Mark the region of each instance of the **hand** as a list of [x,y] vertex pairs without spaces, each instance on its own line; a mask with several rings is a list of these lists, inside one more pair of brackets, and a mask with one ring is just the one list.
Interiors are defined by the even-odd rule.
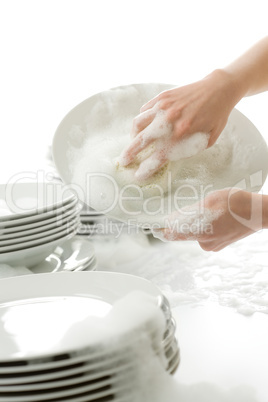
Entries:
[[[133,139],[128,148],[124,150],[121,155],[120,162],[123,166],[127,166],[134,161],[137,155],[151,144],[155,145],[153,154],[149,155],[146,159],[142,161],[136,173],[136,178],[141,180],[146,179],[155,173],[163,165],[169,160],[170,151],[172,150],[173,160],[176,160],[176,154],[174,158],[174,151],[179,150],[181,145],[195,133],[204,133],[208,134],[208,138],[204,148],[212,146],[215,142],[225,126],[229,115],[237,100],[234,95],[234,87],[231,76],[223,70],[216,70],[207,77],[200,81],[186,86],[165,91],[161,93],[146,104],[141,109],[141,113],[134,119],[131,135]],[[198,143],[194,145],[198,152]],[[193,155],[188,155],[186,151],[186,157]]]
[[[240,190],[235,188],[216,191],[210,194],[198,204],[181,211],[181,213],[175,212],[169,219],[170,229],[160,229],[153,232],[154,236],[165,241],[190,240],[197,240],[202,248],[207,251],[218,251],[232,243],[249,235],[263,227],[263,201],[265,196]],[[192,210],[192,215],[189,214]]]

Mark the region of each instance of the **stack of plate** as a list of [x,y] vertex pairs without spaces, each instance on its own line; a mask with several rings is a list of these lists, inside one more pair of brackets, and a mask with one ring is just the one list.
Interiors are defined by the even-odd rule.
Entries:
[[64,189],[61,183],[12,183],[0,186],[0,263],[6,263],[13,266],[22,265],[30,267],[35,265],[46,258],[55,248],[58,245],[74,236],[78,228],[80,208],[77,197],[69,190]]
[[[140,328],[130,329],[124,336],[112,337],[105,325],[99,326],[102,330],[96,332],[96,321],[104,323],[107,315],[115,303],[133,291],[143,292],[155,300],[155,308],[161,310],[166,319],[166,330],[161,341],[154,339],[155,323],[152,319],[147,329],[152,331],[150,344],[145,344],[159,360],[164,356],[167,364],[161,363],[169,373],[174,373],[180,362],[179,350],[175,334],[175,324],[167,301],[159,290],[149,281],[129,275],[104,272],[79,272],[72,274],[68,273],[51,275],[47,274],[34,275],[4,279],[0,283],[0,381],[0,401],[10,402],[65,401],[81,402],[86,401],[99,401],[127,402],[137,390],[139,372],[147,369],[147,360],[142,358]],[[121,321],[115,321],[116,325],[120,334]],[[88,325],[88,316],[93,320],[93,326]],[[141,309],[146,309],[146,305],[141,305]],[[135,297],[138,303],[139,298]]]
[[77,234],[88,237],[93,236],[108,236],[117,237],[123,233],[128,234],[137,234],[140,230],[145,234],[149,234],[152,232],[147,228],[143,228],[120,221],[107,216],[96,211],[89,206],[85,204],[81,210],[80,217],[80,223]]
[[90,207],[86,205],[84,205],[81,211],[80,216],[80,220],[81,224],[79,225],[78,234],[81,235],[90,237],[91,236],[107,236],[111,235],[113,236],[120,231],[120,233],[127,230],[128,228],[127,224],[114,219],[112,219],[96,211]]

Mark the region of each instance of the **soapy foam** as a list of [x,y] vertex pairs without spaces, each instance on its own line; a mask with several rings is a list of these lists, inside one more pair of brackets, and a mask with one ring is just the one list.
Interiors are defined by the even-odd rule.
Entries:
[[175,144],[169,152],[168,155],[168,159],[171,161],[177,161],[184,158],[188,158],[193,156],[205,150],[207,147],[209,139],[209,134],[203,133],[198,132],[182,140]]
[[219,210],[213,211],[206,208],[202,212],[198,206],[192,206],[183,209],[180,213],[175,213],[166,219],[166,230],[152,230],[153,236],[165,242],[168,241],[175,241],[177,238],[177,234],[183,235],[185,240],[189,240],[194,239],[199,235],[204,233],[207,234],[212,234],[213,232],[212,223],[216,220],[222,215],[223,211]]
[[268,303],[267,296],[268,280],[267,257],[268,232],[256,233],[233,244],[217,253],[203,251],[197,243],[192,241],[164,242],[152,239],[154,247],[150,246],[147,235],[140,234],[130,236],[123,234],[116,241],[111,237],[109,242],[106,238],[105,245],[106,254],[102,255],[103,244],[99,239],[94,239],[94,246],[101,269],[137,275],[152,281],[168,298],[172,306],[187,305],[200,306],[205,301],[215,302],[221,306],[228,307],[245,316],[257,313],[268,314]]
[[[176,402],[180,401],[187,402],[234,402],[256,402],[255,397],[254,390],[247,386],[239,387],[228,389],[224,389],[214,384],[204,383],[200,383],[188,385],[180,383],[167,373],[164,367],[164,362],[165,358],[156,354],[152,343],[152,339],[148,330],[148,322],[154,322],[154,326],[157,330],[155,334],[154,346],[159,348],[160,342],[163,336],[164,326],[163,315],[159,308],[154,303],[152,298],[140,292],[134,292],[117,302],[106,325],[111,329],[110,324],[116,325],[117,328],[123,327],[128,334],[129,340],[131,340],[131,332],[135,328],[139,328],[139,332],[135,332],[134,341],[128,350],[131,357],[132,370],[126,371],[123,384],[119,381],[118,386],[129,385],[128,391],[117,392],[115,397],[120,398],[127,402]],[[143,324],[147,322],[147,329]]]
[[[178,200],[180,209],[190,203],[193,196],[203,198],[202,192],[207,188],[211,188],[228,166],[232,165],[232,156],[233,142],[229,126],[227,126],[222,136],[214,146],[194,156],[176,161],[169,161],[163,166],[150,178],[141,183],[135,176],[136,171],[145,158],[149,156],[150,165],[147,169],[153,169],[158,160],[150,159],[150,155],[157,155],[153,144],[139,154],[134,163],[126,167],[120,166],[119,157],[122,151],[129,143],[128,135],[116,135],[116,131],[111,131],[109,136],[103,135],[88,137],[71,162],[73,174],[72,182],[78,184],[82,189],[87,189],[87,179],[93,174],[97,175],[90,182],[90,204],[95,210],[104,211],[110,206],[108,200],[114,200],[115,190],[124,194],[126,209],[130,214],[136,210],[143,211],[144,201],[149,200],[152,211],[158,211],[163,198],[166,205],[169,197],[173,197],[175,193],[179,196]],[[161,216],[154,216],[150,218],[149,213],[140,215],[140,219],[147,222],[163,222],[163,216],[173,212],[165,208]],[[110,215],[120,219],[125,218],[126,215],[116,204]],[[205,143],[203,134],[198,133],[194,139],[194,142],[201,138],[199,145],[203,147]],[[187,145],[183,151],[185,155],[191,153]],[[98,174],[106,175],[106,180],[101,177],[97,179]],[[126,197],[136,197],[134,200]]]

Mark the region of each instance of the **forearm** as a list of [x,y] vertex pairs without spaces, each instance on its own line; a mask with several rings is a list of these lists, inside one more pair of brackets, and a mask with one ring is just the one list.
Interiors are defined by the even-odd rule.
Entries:
[[268,36],[261,40],[231,64],[223,69],[227,73],[229,74],[231,79],[234,81],[238,95],[240,99],[245,96],[249,96],[261,92],[268,90]]

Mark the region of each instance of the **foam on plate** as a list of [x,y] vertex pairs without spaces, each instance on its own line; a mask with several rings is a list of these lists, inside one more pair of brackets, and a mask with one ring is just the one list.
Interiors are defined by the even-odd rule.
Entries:
[[[175,161],[169,161],[156,173],[150,178],[141,182],[136,178],[135,174],[141,162],[147,157],[154,152],[154,143],[140,153],[132,164],[126,167],[120,165],[120,154],[130,141],[128,134],[122,135],[116,135],[116,131],[111,130],[109,135],[89,136],[72,160],[72,182],[86,190],[86,195],[90,200],[90,204],[94,209],[119,219],[136,218],[144,215],[143,222],[147,223],[162,222],[164,217],[176,210],[197,201],[205,196],[213,188],[213,184],[216,180],[232,162],[233,156],[234,140],[232,136],[232,128],[228,124],[218,142],[212,147],[193,156]],[[205,137],[199,133],[191,139],[195,145],[199,144],[199,148],[205,145]],[[186,144],[183,152],[189,154],[188,146]],[[171,152],[171,159],[176,158]]]

